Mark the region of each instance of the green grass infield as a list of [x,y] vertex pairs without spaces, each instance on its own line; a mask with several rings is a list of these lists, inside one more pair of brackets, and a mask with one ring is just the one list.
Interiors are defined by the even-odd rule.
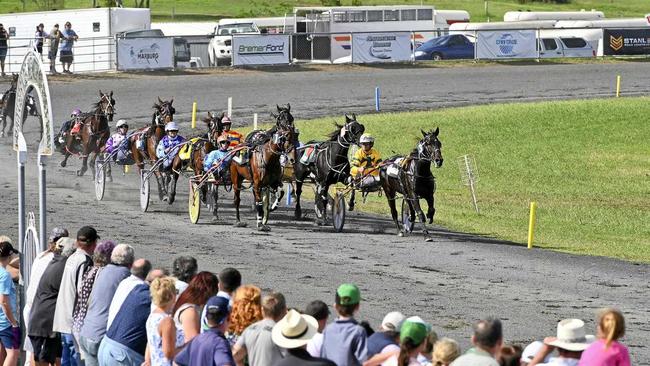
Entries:
[[[441,169],[432,168],[437,181],[435,222],[450,229],[526,244],[529,218],[529,203],[535,200],[538,204],[534,246],[572,253],[613,257],[634,261],[650,262],[650,122],[650,98],[640,97],[489,105],[442,109],[436,111],[359,115],[358,119],[376,139],[375,146],[384,157],[411,152],[421,136],[420,129],[430,130],[439,127],[445,161]],[[343,122],[344,116],[296,122],[302,141],[321,139],[332,130],[334,122]],[[480,215],[475,212],[468,187],[461,183],[460,157],[469,153],[476,161],[479,179],[476,186]],[[373,194],[365,204],[357,200],[357,209],[389,215],[386,198]]]

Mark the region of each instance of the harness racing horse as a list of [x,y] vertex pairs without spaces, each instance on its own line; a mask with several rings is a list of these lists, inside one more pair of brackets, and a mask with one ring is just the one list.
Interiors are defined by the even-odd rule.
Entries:
[[76,171],[78,176],[83,176],[88,167],[87,163],[89,154],[94,153],[90,163],[93,180],[95,176],[95,161],[102,148],[110,136],[109,122],[113,120],[113,116],[115,112],[115,101],[113,98],[113,92],[107,93],[102,93],[100,89],[99,94],[100,100],[95,103],[91,112],[83,114],[81,118],[81,122],[82,126],[77,134],[68,133],[63,149],[64,159],[60,164],[61,167],[66,167],[68,158],[73,154],[78,154],[83,159],[81,169]]
[[[393,162],[393,167],[397,167],[397,176],[388,173],[389,165],[385,165],[380,168],[381,183],[389,204],[392,217],[397,227],[399,236],[403,236],[405,229],[398,219],[398,215],[395,202],[397,193],[401,193],[408,205],[410,222],[415,222],[415,214],[417,210],[420,221],[424,224],[424,232],[428,237],[427,222],[431,225],[435,213],[434,200],[434,195],[436,187],[435,178],[431,171],[431,161],[438,168],[442,167],[443,161],[441,150],[442,144],[438,138],[439,128],[435,130],[427,132],[421,130],[423,137],[418,143],[416,148],[407,156],[394,156],[387,160]],[[427,202],[428,208],[426,217],[420,206],[419,198],[424,198]]]
[[[268,130],[254,130],[247,134],[244,141],[249,145],[255,146],[266,142],[271,139],[274,133],[279,129],[292,129],[294,133],[294,140],[297,146],[298,142],[298,133],[294,126],[294,118],[290,112],[291,108],[290,104],[288,102],[287,105],[282,107],[276,104],[277,114],[271,112],[271,115],[276,121],[275,125]],[[279,193],[275,197],[271,206],[271,211],[275,211],[284,195],[284,191],[281,185]],[[293,173],[292,169],[283,169],[283,179],[290,182],[293,181]],[[294,155],[290,160],[288,157],[282,162],[284,166],[288,160],[295,161],[295,149],[291,149]]]
[[[0,98],[0,119],[2,122],[2,130],[0,130],[0,137],[4,137],[6,135],[12,135],[13,131],[16,93],[18,75],[14,73],[9,89],[5,92],[4,92]],[[24,113],[22,122],[24,123],[28,116],[32,116],[39,117],[38,111],[34,97],[28,92],[25,99],[25,109],[26,113]],[[5,131],[7,125],[7,118],[12,119],[6,134]],[[43,128],[41,123],[41,135]]]
[[[168,101],[162,101],[158,96],[158,103],[154,103],[153,107],[155,110],[152,116],[151,124],[149,126],[139,129],[138,132],[129,138],[129,145],[136,165],[141,173],[145,165],[145,161],[149,161],[153,167],[157,160],[156,149],[159,142],[165,134],[164,128],[167,123],[173,121],[175,110],[173,106],[173,98]],[[162,176],[159,171],[154,172],[157,181],[159,198],[162,201],[167,194]]]
[[[169,204],[174,202],[176,190],[176,184],[180,173],[183,169],[190,168],[195,176],[199,176],[203,175],[203,165],[206,155],[217,148],[217,139],[223,131],[223,127],[221,121],[225,114],[214,115],[209,111],[207,116],[201,120],[208,126],[208,131],[203,137],[188,139],[188,143],[182,147],[178,154],[177,153],[172,162],[169,180],[167,185],[168,199]],[[181,153],[184,149],[190,149],[190,158],[187,160],[182,160]],[[207,185],[203,185],[201,189],[201,199],[205,203],[207,192]],[[216,217],[216,211],[212,213]]]
[[359,139],[365,130],[364,126],[356,120],[356,115],[352,113],[352,117],[345,115],[345,125],[336,125],[337,129],[329,135],[329,140],[324,142],[310,141],[305,145],[314,147],[315,160],[306,165],[302,161],[302,155],[306,154],[309,148],[302,149],[301,157],[294,162],[294,174],[296,182],[296,206],[294,215],[297,220],[302,218],[300,198],[304,181],[312,173],[316,184],[316,207],[322,215],[323,224],[326,222],[326,209],[328,201],[328,194],[329,186],[338,182],[345,183],[350,175],[350,166],[348,156],[348,152],[351,145],[358,144]]
[[[269,231],[270,229],[266,224],[268,217],[268,211],[265,215],[264,210],[269,203],[270,197],[270,191],[276,191],[282,184],[282,168],[280,162],[280,155],[295,156],[295,132],[293,128],[278,128],[271,138],[265,143],[249,147],[250,151],[250,160],[248,164],[240,165],[235,162],[230,164],[230,171],[234,193],[234,201],[236,212],[236,226],[245,226],[241,223],[239,209],[241,200],[240,195],[244,178],[252,183],[257,219],[257,229],[261,231]],[[266,200],[266,204],[262,200]]]

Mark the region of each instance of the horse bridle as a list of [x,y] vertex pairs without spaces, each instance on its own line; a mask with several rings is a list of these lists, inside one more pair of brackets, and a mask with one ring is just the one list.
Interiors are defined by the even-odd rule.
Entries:
[[[102,98],[100,100],[100,104],[101,104],[105,105],[102,108],[102,114],[108,117],[110,114],[110,116],[114,115],[115,111],[114,104],[113,106],[112,98],[107,94],[102,94]],[[109,113],[109,109],[110,107],[110,111]]]
[[[337,143],[342,147],[348,147],[353,144],[357,144],[356,140],[358,136],[354,135],[350,128],[349,127],[354,124],[356,124],[360,125],[357,120],[352,120],[350,121],[345,123],[344,127],[345,131],[345,132],[342,137],[339,133],[337,139]],[[348,137],[348,132],[351,136],[352,138],[352,142]],[[340,141],[343,140],[343,142]]]
[[167,101],[165,101],[157,108],[155,121],[157,126],[165,126],[166,122],[164,121],[164,117],[169,116],[170,116],[170,121],[173,121],[173,116],[171,103]]

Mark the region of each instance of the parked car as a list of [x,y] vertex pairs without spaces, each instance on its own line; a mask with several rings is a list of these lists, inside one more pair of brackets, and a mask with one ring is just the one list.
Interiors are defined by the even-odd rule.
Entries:
[[596,52],[591,45],[585,39],[577,37],[549,37],[547,38],[540,38],[538,41],[538,45],[541,58],[570,57],[596,57]]
[[233,19],[222,19],[215,28],[214,33],[210,37],[212,38],[208,46],[208,53],[210,66],[218,66],[222,64],[230,64],[231,60],[231,50],[232,34],[259,34],[261,33],[256,24],[252,22],[241,22],[241,20]]
[[[189,62],[191,58],[191,54],[189,45],[186,39],[178,37],[173,37],[174,53],[174,66],[176,66],[178,62]],[[130,38],[165,37],[163,31],[159,29],[147,29],[145,30],[139,30],[123,32],[117,36],[123,38]]]
[[416,48],[414,55],[416,60],[432,60],[455,59],[474,59],[474,43],[467,38],[466,36],[458,34],[448,35],[431,39]]

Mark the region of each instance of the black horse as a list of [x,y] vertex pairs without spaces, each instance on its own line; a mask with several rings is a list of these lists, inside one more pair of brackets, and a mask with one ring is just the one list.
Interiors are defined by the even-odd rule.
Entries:
[[[401,193],[408,204],[410,221],[414,223],[416,210],[420,220],[423,224],[425,235],[429,235],[426,226],[427,220],[431,225],[435,213],[434,200],[434,195],[436,187],[435,178],[430,170],[432,160],[438,169],[443,165],[443,159],[441,151],[442,144],[438,138],[439,128],[432,131],[426,132],[421,130],[423,137],[418,143],[415,149],[407,156],[394,156],[388,159],[387,162],[394,162],[386,164],[380,168],[381,183],[390,207],[392,217],[398,229],[398,235],[404,236],[404,229],[399,221],[395,202],[397,193]],[[427,201],[428,208],[426,218],[418,200],[422,198]],[[388,172],[391,168],[396,174]]]
[[247,134],[244,141],[248,144],[257,145],[265,143],[276,133],[278,129],[283,129],[285,130],[294,129],[294,118],[291,113],[291,107],[288,102],[287,105],[282,107],[276,104],[277,114],[272,112],[271,115],[276,121],[275,125],[268,130],[254,130]]
[[[0,99],[0,119],[2,122],[2,128],[0,131],[0,137],[4,137],[6,135],[12,135],[13,132],[15,107],[16,93],[18,79],[18,75],[14,73],[9,89],[3,93]],[[28,116],[32,116],[39,117],[38,111],[34,97],[31,94],[31,90],[29,90],[25,98],[25,107],[23,115],[23,123],[25,122]],[[10,123],[6,133],[5,132],[7,125],[7,118],[11,118],[11,123]],[[41,135],[42,133],[42,124],[41,126]]]
[[[309,175],[313,174],[317,189],[316,198],[316,208],[322,216],[322,221],[326,222],[326,209],[329,198],[328,194],[329,186],[338,182],[345,183],[350,175],[350,166],[348,156],[348,152],[351,145],[358,144],[359,139],[365,130],[364,126],[356,120],[356,115],[352,113],[352,117],[345,115],[345,125],[336,125],[336,130],[329,135],[329,140],[323,142],[309,141],[303,149],[298,153],[299,157],[294,163],[294,173],[296,184],[296,206],[294,215],[297,220],[302,218],[300,199],[304,182]],[[313,147],[315,156],[314,161],[307,164],[301,162],[303,155]]]

